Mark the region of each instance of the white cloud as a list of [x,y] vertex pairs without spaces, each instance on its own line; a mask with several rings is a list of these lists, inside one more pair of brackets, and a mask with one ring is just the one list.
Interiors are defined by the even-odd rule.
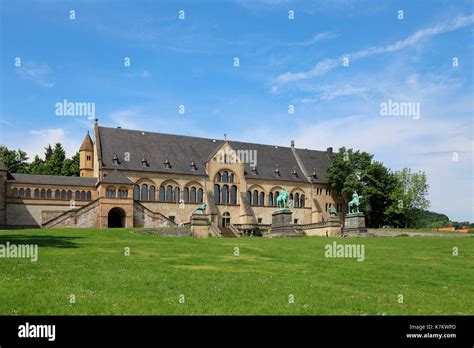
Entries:
[[366,87],[355,87],[350,84],[342,84],[344,85],[326,86],[321,86],[315,89],[319,92],[317,97],[311,98],[302,98],[300,101],[305,104],[314,103],[323,100],[331,100],[340,97],[359,95],[363,96],[371,90]]
[[416,45],[424,39],[443,33],[449,32],[471,25],[474,21],[474,15],[468,16],[459,16],[453,20],[431,27],[422,29],[404,39],[388,45],[386,46],[374,46],[364,50],[360,50],[349,54],[344,54],[337,58],[327,58],[317,63],[311,70],[302,72],[287,72],[278,76],[276,80],[277,84],[282,85],[290,82],[308,79],[320,76],[341,65],[344,58],[347,57],[352,61],[376,54],[389,53],[401,50],[408,47]]
[[45,64],[39,64],[32,62],[26,62],[22,66],[15,68],[20,77],[25,80],[29,80],[33,81],[39,85],[46,88],[51,88],[55,85],[51,80],[51,69]]
[[323,32],[316,34],[314,37],[309,40],[304,41],[295,43],[290,45],[306,46],[309,46],[314,44],[323,40],[331,39],[337,37],[337,34],[333,32]]

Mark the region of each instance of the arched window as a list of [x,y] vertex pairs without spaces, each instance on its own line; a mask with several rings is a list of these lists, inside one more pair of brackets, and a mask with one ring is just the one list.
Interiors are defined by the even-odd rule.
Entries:
[[228,204],[229,202],[229,194],[228,185],[223,185],[222,188],[222,203],[224,204]]
[[251,192],[249,191],[247,191],[246,196],[248,204],[251,205]]
[[276,191],[274,194],[274,206],[277,206],[277,199],[279,195],[279,191]]
[[35,189],[34,192],[34,198],[39,198],[40,196],[40,195],[39,191],[40,193],[39,189]]
[[67,191],[67,197],[66,195],[67,199],[67,200],[71,200],[72,198],[72,191],[70,190]]
[[80,199],[83,200],[87,199],[86,198],[86,192],[85,191],[81,191],[80,195]]
[[165,202],[165,188],[162,186],[160,186],[159,191],[159,201],[161,202]]
[[190,193],[190,202],[195,203],[196,201],[196,188],[194,187],[192,187]]
[[197,197],[198,203],[203,203],[203,190],[204,189],[200,188],[198,190],[198,199]]
[[268,206],[273,206],[273,193],[270,192],[268,198]]
[[136,202],[137,201],[139,200],[140,191],[139,193],[140,190],[138,185],[134,185],[134,189],[133,198]]
[[[67,195],[66,190],[62,190],[61,193],[61,199],[65,200],[67,199]],[[35,194],[36,196],[36,193]]]
[[261,192],[260,193],[260,197],[259,204],[262,208],[264,205],[264,203],[265,195],[263,191]]
[[174,200],[175,202],[179,202],[180,200],[180,188],[178,187],[175,188],[175,193]]
[[226,171],[224,171],[222,175],[222,182],[226,183],[228,180],[228,172]]
[[[45,199],[46,197],[46,191],[45,189],[41,189],[40,194],[40,198]],[[71,198],[72,196],[72,191],[71,193]]]
[[122,199],[124,199],[128,197],[128,190],[126,188],[122,187],[120,189],[119,187],[118,193],[118,197]]
[[214,187],[214,192],[215,204],[220,204],[220,186],[217,184],[215,184]]
[[142,201],[147,201],[148,199],[148,186],[147,184],[143,184],[141,188],[141,197],[140,197]]
[[31,196],[31,189],[29,188],[27,188],[25,192],[25,197],[30,198]]
[[109,198],[115,198],[116,196],[116,192],[115,187],[108,187],[106,190],[106,197]]
[[305,195],[302,194],[300,198],[300,207],[304,208],[305,206]]
[[154,185],[151,185],[150,187],[149,196],[149,200],[151,201],[155,201],[155,192],[156,190]]
[[215,182],[221,182],[221,174],[219,173],[217,173],[215,177]]
[[49,189],[46,191],[46,195],[47,199],[51,199],[52,197],[52,193],[51,189]]
[[87,191],[86,195],[86,199],[89,200],[91,200],[91,191]]
[[256,190],[253,191],[252,201],[252,205],[254,206],[258,206],[258,191]]
[[166,201],[168,202],[172,202],[173,200],[173,187],[170,185],[167,186],[166,195]]
[[230,173],[229,178],[229,182],[232,183],[234,182],[234,174],[232,173]]
[[236,185],[232,185],[231,189],[230,198],[230,203],[233,204],[237,204],[237,187]]
[[61,194],[60,190],[55,190],[55,199],[61,199]]
[[190,188],[186,187],[184,189],[184,198],[183,198],[185,202],[189,202],[189,189]]
[[14,188],[13,191],[13,197],[18,197],[19,195],[18,189],[16,188]]
[[20,198],[24,198],[25,196],[25,192],[24,188],[20,188],[19,192],[19,196]]
[[295,208],[299,208],[299,193],[296,193],[295,196],[294,202],[294,206]]
[[80,191],[76,190],[75,193],[75,200],[79,200],[80,198]]
[[293,201],[294,200],[294,196],[293,193],[290,193],[289,198],[290,201]]

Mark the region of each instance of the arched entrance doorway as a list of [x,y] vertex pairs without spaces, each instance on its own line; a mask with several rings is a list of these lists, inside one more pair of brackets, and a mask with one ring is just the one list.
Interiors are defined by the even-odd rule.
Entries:
[[108,227],[111,228],[121,228],[125,227],[125,220],[126,214],[124,210],[120,208],[116,207],[110,210],[108,214]]
[[227,212],[225,212],[222,217],[222,227],[225,227],[230,224],[230,214]]

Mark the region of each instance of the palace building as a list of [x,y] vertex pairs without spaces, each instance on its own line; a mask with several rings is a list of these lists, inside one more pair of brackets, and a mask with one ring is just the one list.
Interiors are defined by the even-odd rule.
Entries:
[[190,224],[192,213],[198,204],[206,203],[206,213],[216,235],[244,234],[267,229],[272,221],[272,214],[276,209],[276,201],[282,188],[288,191],[293,224],[297,226],[302,225],[320,224],[329,219],[328,209],[333,208],[343,218],[345,209],[342,198],[330,190],[323,181],[332,154],[332,148],[322,151],[296,148],[292,140],[290,147],[286,147],[131,130],[98,126],[97,120],[94,126],[94,140],[87,134],[80,148],[80,177],[73,177],[9,173],[0,162],[0,225],[11,227],[132,227],[185,226]]

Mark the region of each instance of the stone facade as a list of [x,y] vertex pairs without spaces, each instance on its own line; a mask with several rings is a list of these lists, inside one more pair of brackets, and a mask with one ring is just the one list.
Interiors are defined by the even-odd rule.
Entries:
[[[314,181],[298,155],[293,143],[291,149],[285,148],[285,155],[294,153],[294,180],[285,176],[279,177],[277,162],[274,177],[268,176],[268,168],[257,167],[251,169],[236,158],[223,158],[223,154],[232,153],[237,150],[227,141],[221,142],[203,163],[198,163],[201,171],[193,170],[194,162],[189,158],[190,168],[189,173],[177,172],[172,165],[162,170],[152,170],[149,164],[154,159],[140,154],[141,167],[127,166],[126,159],[122,154],[106,159],[103,153],[103,144],[107,139],[96,123],[93,142],[88,133],[80,149],[80,177],[61,183],[59,177],[11,174],[0,167],[0,225],[12,227],[112,227],[154,227],[191,224],[191,218],[195,207],[202,202],[207,204],[206,214],[211,225],[198,228],[200,236],[217,234],[216,229],[227,226],[244,231],[267,230],[272,222],[272,214],[276,209],[274,201],[283,186],[294,199],[290,203],[292,224],[296,226],[321,223],[330,219],[327,207],[338,208],[342,220],[345,212],[342,198],[329,190],[322,180]],[[258,170],[267,169],[266,177],[254,175]],[[324,152],[319,152],[317,156],[326,156]]]

